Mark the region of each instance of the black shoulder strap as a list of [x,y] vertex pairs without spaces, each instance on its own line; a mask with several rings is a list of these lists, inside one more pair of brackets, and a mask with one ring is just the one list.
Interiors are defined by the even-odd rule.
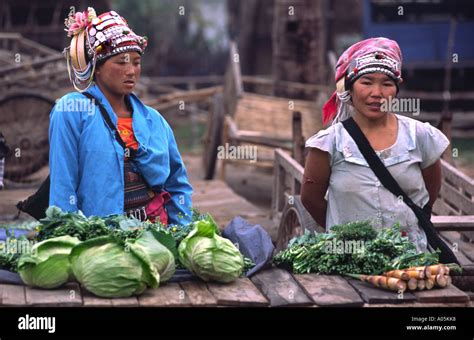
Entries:
[[129,150],[130,156],[129,158],[134,158],[136,152],[134,149],[128,148],[127,148],[120,135],[117,129],[111,120],[109,115],[106,110],[100,102],[91,94],[87,92],[85,92],[81,93],[91,100],[98,106],[102,116],[104,120],[108,126],[114,133],[115,138],[124,150]]
[[394,194],[395,196],[403,198],[403,201],[413,210],[419,221],[420,226],[422,227],[426,234],[428,242],[434,249],[438,248],[441,250],[440,261],[444,263],[458,263],[457,259],[451,250],[439,237],[430,220],[430,216],[427,216],[423,209],[416,205],[401,188],[397,182],[382,162],[359,127],[352,118],[352,117],[342,122],[342,124],[354,140],[372,170],[385,188]]
[[386,188],[396,196],[403,198],[403,200],[412,210],[415,204],[405,193],[400,187],[399,185],[374,151],[369,142],[352,117],[342,122],[342,124],[354,140],[369,165],[385,188]]

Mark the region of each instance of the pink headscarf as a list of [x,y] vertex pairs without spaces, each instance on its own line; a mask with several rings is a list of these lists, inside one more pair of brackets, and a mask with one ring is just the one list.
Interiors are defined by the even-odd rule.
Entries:
[[392,78],[397,83],[401,82],[401,72],[402,54],[397,42],[383,37],[371,38],[359,42],[349,47],[340,57],[336,65],[336,72],[335,77],[337,89],[323,107],[323,124],[325,125],[335,118],[341,106],[345,100],[340,99],[344,97],[348,98],[348,94],[345,88],[345,82],[352,84],[361,76],[368,73],[381,72],[386,74]]

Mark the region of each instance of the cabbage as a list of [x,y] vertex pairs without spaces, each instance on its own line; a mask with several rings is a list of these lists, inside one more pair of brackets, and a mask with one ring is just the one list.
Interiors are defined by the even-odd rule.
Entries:
[[102,236],[84,242],[73,248],[69,257],[71,263],[72,271],[77,280],[88,291],[98,296],[110,298],[119,297],[126,297],[142,294],[147,287],[157,288],[159,284],[159,275],[156,269],[150,261],[150,259],[143,247],[127,242],[123,245],[117,242],[114,237],[106,236]]
[[205,281],[216,281],[225,283],[233,281],[240,276],[243,270],[244,264],[243,256],[235,246],[227,239],[223,238],[217,234],[218,230],[217,226],[211,217],[207,215],[207,218],[194,223],[194,228],[180,244],[178,248],[179,259],[184,266],[193,273]]
[[[154,266],[158,272],[160,277],[160,282],[164,282],[169,280],[173,276],[175,272],[175,258],[170,250],[162,244],[155,238],[154,234],[150,231],[146,231],[134,244],[137,245],[142,246],[150,258],[151,262]],[[174,242],[172,238],[170,239]]]
[[31,248],[31,253],[23,254],[20,258],[18,264],[18,272],[23,282],[30,286],[50,289],[58,287],[67,282],[70,277],[71,271],[70,265],[68,257],[74,246],[80,243],[79,238],[68,236],[62,236],[43,241],[36,244]]

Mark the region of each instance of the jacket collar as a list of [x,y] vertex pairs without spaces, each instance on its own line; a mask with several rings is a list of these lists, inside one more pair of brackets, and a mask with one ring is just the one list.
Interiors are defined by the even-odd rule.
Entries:
[[[136,95],[132,93],[128,96],[133,112],[133,126],[135,127],[134,132],[136,138],[140,146],[141,147],[146,149],[149,141],[150,136],[149,129],[141,128],[148,125],[146,121],[151,121],[148,123],[151,124],[152,119],[150,111],[147,108]],[[117,125],[118,119],[111,106],[109,102],[97,84],[92,85],[87,91],[87,92],[94,96],[106,110],[111,120],[116,127]]]

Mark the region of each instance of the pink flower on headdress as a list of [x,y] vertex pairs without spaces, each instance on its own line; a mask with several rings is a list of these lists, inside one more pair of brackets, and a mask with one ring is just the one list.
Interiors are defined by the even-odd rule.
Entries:
[[95,10],[93,8],[89,7],[86,11],[82,12],[71,13],[69,17],[65,19],[65,24],[67,28],[68,38],[79,33],[86,28],[88,25],[96,16]]

